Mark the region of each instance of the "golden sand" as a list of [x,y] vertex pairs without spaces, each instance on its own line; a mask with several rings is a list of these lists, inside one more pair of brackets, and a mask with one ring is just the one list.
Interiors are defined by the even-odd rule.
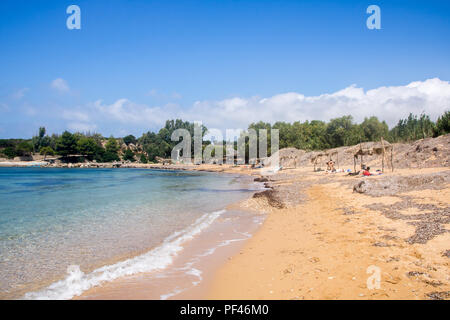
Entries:
[[[375,203],[392,204],[402,200],[397,196],[372,197],[364,194],[353,193],[351,188],[344,187],[330,177],[330,183],[313,185],[307,189],[307,201],[294,207],[279,209],[272,208],[262,227],[245,245],[238,255],[232,257],[218,270],[206,298],[211,299],[428,299],[433,292],[439,292],[444,298],[450,289],[450,259],[442,254],[450,249],[450,232],[439,235],[424,244],[410,244],[404,240],[414,234],[416,228],[403,220],[394,220],[386,217],[378,211],[368,209],[366,205]],[[405,192],[417,202],[430,203],[449,208],[449,185],[445,189]],[[445,171],[449,168],[420,169],[398,169],[390,175],[405,175]],[[373,273],[373,267],[380,269],[380,287],[368,289],[367,280]],[[319,179],[324,173],[312,173],[310,169],[286,170],[286,174],[304,171],[304,179]],[[243,206],[259,208],[268,208],[263,199],[250,199]],[[350,208],[356,214],[344,214],[344,208]],[[293,183],[299,177],[290,179],[287,183]],[[410,214],[417,214],[412,207]]]

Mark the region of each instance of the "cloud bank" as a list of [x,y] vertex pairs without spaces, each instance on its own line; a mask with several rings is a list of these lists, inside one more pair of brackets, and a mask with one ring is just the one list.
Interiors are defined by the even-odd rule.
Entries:
[[[327,120],[345,115],[352,115],[357,122],[363,121],[364,117],[376,116],[381,120],[385,120],[391,126],[395,125],[400,118],[404,118],[410,113],[419,114],[423,112],[430,115],[433,120],[450,108],[450,82],[435,78],[424,81],[418,81],[402,86],[381,87],[366,91],[362,88],[353,85],[333,93],[328,93],[315,96],[306,96],[300,93],[292,92],[279,94],[269,97],[251,97],[247,98],[237,97],[222,100],[210,101],[197,101],[187,108],[174,104],[151,107],[144,104],[138,104],[127,99],[120,99],[111,104],[106,104],[100,100],[90,104],[84,111],[78,111],[75,117],[79,125],[83,124],[87,127],[102,129],[107,123],[117,125],[118,129],[137,128],[144,130],[161,127],[167,119],[180,118],[191,121],[202,121],[208,128],[229,129],[245,128],[252,122],[263,121],[273,123],[277,121],[286,121]],[[81,112],[87,113],[84,117]]]

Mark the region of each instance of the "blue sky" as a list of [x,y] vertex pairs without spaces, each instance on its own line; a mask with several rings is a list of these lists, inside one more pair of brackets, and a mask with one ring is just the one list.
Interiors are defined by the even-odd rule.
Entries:
[[[351,98],[357,111],[359,104],[366,109],[358,117],[374,114],[392,121],[408,111],[407,105],[412,105],[411,111],[425,111],[434,115],[449,107],[448,83],[450,76],[450,1],[145,1],[141,0],[127,1],[69,1],[1,0],[0,8],[0,137],[30,137],[43,124],[51,132],[87,130],[119,136],[129,132],[139,136],[145,130],[159,128],[165,117],[183,116],[192,120],[202,120],[208,126],[244,126],[256,109],[261,111],[261,119],[267,121],[291,121],[318,118],[323,120],[346,112],[345,101]],[[422,82],[398,105],[379,105],[366,97],[367,90],[391,87],[398,91],[385,94],[377,100],[395,101],[406,95],[401,89],[415,81]],[[81,30],[67,30],[66,25],[66,7],[76,3],[81,9]],[[376,3],[381,9],[381,30],[369,30],[366,26],[366,7]],[[328,97],[317,106],[304,99],[302,104],[295,104],[303,96],[309,98],[340,92],[347,89],[345,100],[338,105],[333,104],[336,97]],[[355,103],[352,91],[361,94],[360,89],[364,91]],[[327,111],[327,102],[334,111]],[[276,101],[266,106],[265,101]]]

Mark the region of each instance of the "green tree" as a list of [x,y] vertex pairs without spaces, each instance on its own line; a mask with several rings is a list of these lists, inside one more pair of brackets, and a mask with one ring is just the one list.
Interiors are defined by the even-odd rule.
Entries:
[[120,160],[119,155],[118,157],[119,146],[116,139],[112,137],[110,137],[107,142],[105,148],[105,152],[103,155],[103,161],[107,162],[118,161]]
[[362,141],[379,141],[382,137],[386,139],[389,134],[389,130],[388,126],[385,121],[380,122],[377,117],[373,116],[369,118],[365,118],[363,122],[359,125],[361,130],[362,137],[361,138]]
[[328,139],[331,147],[335,147],[346,146],[355,144],[359,142],[359,136],[358,127],[353,124],[353,117],[349,115],[338,118],[331,119],[328,125],[326,130]]
[[128,135],[123,138],[123,142],[128,146],[130,144],[136,144],[137,142],[137,140],[135,136],[131,135]]
[[412,141],[416,140],[421,139],[435,135],[436,130],[435,125],[430,119],[428,115],[422,114],[419,117],[410,113],[407,119],[400,119],[396,126],[392,128],[390,132],[391,140],[396,142],[399,141]]
[[53,149],[51,147],[47,146],[44,146],[40,148],[39,153],[42,155],[44,155],[44,159],[45,159],[47,155],[54,155],[55,153]]
[[87,157],[87,159],[92,160],[97,152],[98,150],[98,146],[94,139],[92,138],[82,136],[77,142],[77,146],[79,153]]
[[45,127],[40,127],[37,135],[32,137],[31,144],[32,142],[34,152],[38,152],[41,148],[41,147],[50,146],[52,138],[47,135],[46,136],[46,131]]
[[64,131],[62,135],[58,139],[57,143],[56,144],[56,150],[58,154],[64,157],[67,157],[68,155],[72,155],[77,153],[77,142],[75,136],[71,133],[67,131]]
[[128,161],[135,162],[136,160],[134,156],[134,155],[133,151],[128,148],[127,148],[124,153],[123,156],[123,160]]
[[434,135],[436,136],[445,134],[450,133],[450,111],[446,111],[444,114],[437,119],[436,126],[434,131]]
[[22,141],[16,146],[15,151],[16,155],[21,157],[24,156],[30,156],[33,151],[33,147],[31,143],[27,141]]
[[310,130],[310,137],[308,145],[309,146],[308,150],[321,150],[325,149],[330,148],[330,145],[327,139],[326,132],[327,128],[327,124],[323,121],[316,120],[312,120],[309,124]]
[[8,146],[2,150],[2,152],[8,159],[12,159],[17,156],[15,148],[11,146]]
[[46,131],[45,127],[41,127],[40,126],[39,131],[37,136],[33,136],[32,141],[33,146],[34,150],[35,151],[40,150],[43,138],[44,138]]
[[143,152],[140,156],[140,162],[143,163],[148,163],[148,159],[144,153]]

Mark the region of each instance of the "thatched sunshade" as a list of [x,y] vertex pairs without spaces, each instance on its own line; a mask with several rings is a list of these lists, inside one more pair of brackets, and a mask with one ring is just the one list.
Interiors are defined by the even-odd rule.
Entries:
[[313,157],[311,158],[311,162],[315,163],[314,164],[314,171],[316,171],[316,167],[318,162],[322,163],[324,157],[325,158],[330,160],[334,160],[332,158],[335,154],[336,156],[336,161],[338,169],[339,167],[339,163],[338,152],[336,151],[328,151],[330,152],[325,152],[317,154]]
[[384,167],[385,163],[388,163],[386,156],[388,151],[390,151],[390,160],[391,170],[394,171],[393,162],[393,145],[381,138],[381,142],[376,142],[370,147],[363,150],[361,143],[360,148],[354,155],[354,170],[356,173],[356,162],[359,156],[360,160],[361,169],[363,164],[363,156],[382,155],[382,170],[384,173]]

